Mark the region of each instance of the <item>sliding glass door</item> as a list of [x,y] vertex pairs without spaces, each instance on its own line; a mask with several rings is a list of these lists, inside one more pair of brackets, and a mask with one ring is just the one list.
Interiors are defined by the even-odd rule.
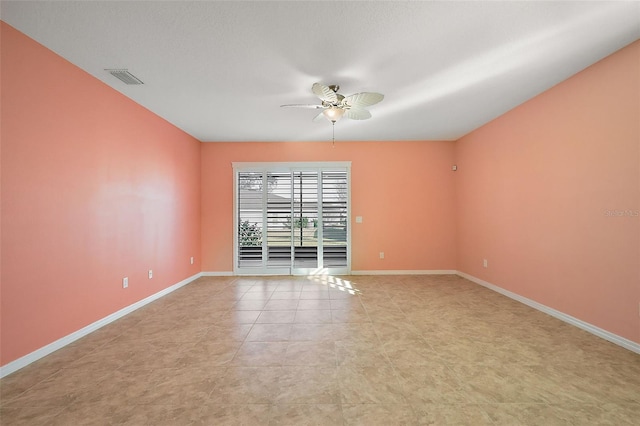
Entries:
[[235,187],[234,215],[236,232],[234,272],[238,274],[298,274],[321,273],[348,273],[350,269],[349,230],[348,222],[349,212],[349,163],[234,163]]

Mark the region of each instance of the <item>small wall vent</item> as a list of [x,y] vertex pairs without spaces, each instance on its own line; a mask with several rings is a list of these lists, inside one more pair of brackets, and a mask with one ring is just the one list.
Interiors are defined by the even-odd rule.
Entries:
[[129,73],[127,69],[104,69],[109,73],[119,79],[123,82],[128,85],[137,85],[144,84],[142,81],[130,73]]

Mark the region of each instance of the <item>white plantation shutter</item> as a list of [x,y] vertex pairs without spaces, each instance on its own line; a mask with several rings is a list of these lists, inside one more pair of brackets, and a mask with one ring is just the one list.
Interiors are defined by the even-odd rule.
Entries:
[[324,266],[346,266],[347,262],[347,228],[348,224],[347,207],[348,198],[347,185],[347,175],[346,171],[322,171],[322,222],[323,260]]
[[318,268],[318,246],[317,235],[313,227],[314,220],[318,221],[318,173],[314,171],[302,172],[293,172],[293,206],[294,218],[293,235],[294,257],[294,267],[303,268]]
[[238,232],[238,265],[242,267],[262,266],[263,224],[263,177],[261,172],[247,172],[245,173],[239,173],[237,178]]
[[[267,265],[280,266],[289,266],[291,262],[291,200],[290,196],[291,192],[291,174],[288,172],[271,172],[267,174],[272,186],[272,190],[267,195],[266,211],[267,223],[267,257],[266,261]],[[277,191],[274,190],[273,186],[277,186]]]
[[235,265],[233,270],[237,273],[302,273],[320,269],[326,270],[331,269],[343,274],[349,267],[349,166],[322,167],[314,163],[314,167],[304,167],[304,163],[296,163],[290,166],[263,164],[246,166],[242,163],[234,163],[236,184],[235,197],[236,234]]

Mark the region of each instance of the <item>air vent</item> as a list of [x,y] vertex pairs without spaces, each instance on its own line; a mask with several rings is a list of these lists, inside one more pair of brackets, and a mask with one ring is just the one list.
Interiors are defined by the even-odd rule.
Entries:
[[109,73],[119,79],[123,82],[128,85],[137,85],[144,84],[142,81],[130,73],[125,69],[104,69]]

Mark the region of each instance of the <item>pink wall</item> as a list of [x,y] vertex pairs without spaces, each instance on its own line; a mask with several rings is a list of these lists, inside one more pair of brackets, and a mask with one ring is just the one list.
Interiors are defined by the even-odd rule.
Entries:
[[[303,143],[218,143],[202,144],[202,247],[203,271],[233,271],[233,162],[351,161],[352,229],[352,270],[416,270],[455,269],[454,172],[450,171],[453,163],[453,142],[337,142],[333,147],[331,142]],[[355,224],[354,216],[363,216],[363,224]],[[385,259],[379,259],[379,251],[385,251]]]
[[[1,116],[2,184],[1,289],[2,342],[0,364],[4,365],[114,312],[180,281],[200,271],[200,143],[196,140],[2,22],[1,74],[2,78]],[[129,289],[123,289],[121,279],[129,276]],[[154,269],[154,279],[148,280],[146,271]],[[190,265],[189,256],[195,256],[196,264]]]
[[[640,99],[640,42],[636,42],[456,142],[456,159],[459,169],[456,175],[458,241],[457,269],[636,342],[640,342],[640,320],[638,313],[640,298]],[[485,257],[489,261],[487,270],[481,265]],[[621,216],[607,215],[616,210]]]
[[[544,304],[629,339],[640,342],[640,218],[634,214],[640,210],[640,41],[626,48],[456,142],[348,142],[296,143],[222,143],[202,144],[2,22],[1,105],[1,332],[1,366],[201,271],[227,272],[233,270],[232,162],[352,161],[352,269],[357,270],[412,270],[457,269]],[[130,288],[122,289],[121,278],[129,276]],[[154,280],[146,279],[148,268],[154,269]],[[362,225],[353,222],[356,215],[365,217]],[[606,212],[623,212],[623,216],[606,216]],[[482,268],[483,257],[489,260],[489,268]],[[459,171],[451,172],[451,165],[458,163]]]

